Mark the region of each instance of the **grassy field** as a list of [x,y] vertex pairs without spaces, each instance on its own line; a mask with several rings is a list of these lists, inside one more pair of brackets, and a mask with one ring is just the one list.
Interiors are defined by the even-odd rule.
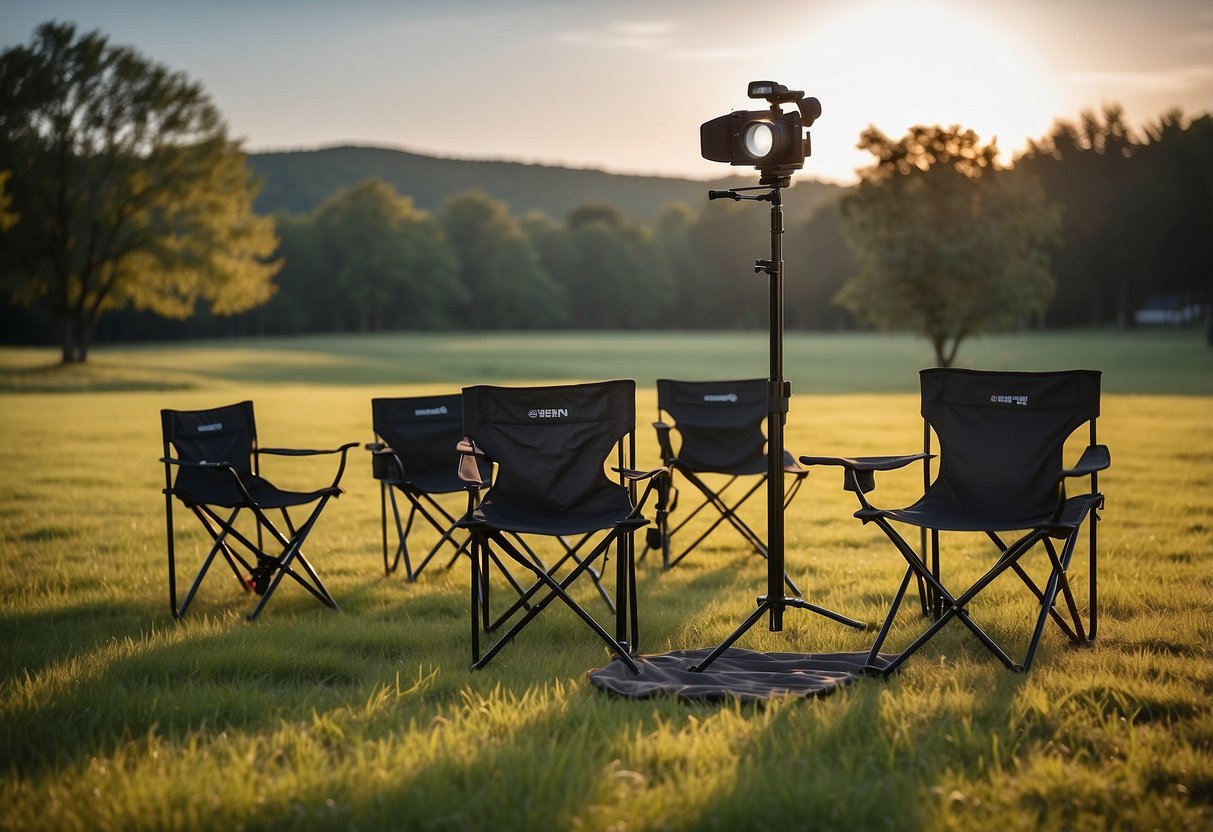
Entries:
[[[628,376],[642,380],[638,403],[641,461],[655,462],[653,377],[765,376],[765,341],[747,336],[316,339],[100,350],[94,367],[60,374],[45,351],[0,350],[0,381],[8,391],[69,390],[0,394],[0,644],[0,829],[810,829],[1208,829],[1213,822],[1213,353],[1191,334],[1066,336],[975,341],[963,364],[1031,368],[1087,365],[1106,370],[1101,437],[1113,450],[1101,536],[1101,630],[1095,647],[1075,650],[1051,629],[1029,675],[1010,674],[954,623],[888,681],[865,679],[825,699],[718,705],[614,699],[591,687],[586,674],[610,658],[578,621],[555,607],[481,672],[468,672],[467,569],[430,570],[414,585],[382,575],[377,495],[364,451],[353,454],[343,496],[329,507],[312,537],[310,556],[343,608],[335,614],[285,583],[255,625],[243,620],[253,604],[224,573],[213,573],[185,623],[171,621],[166,593],[158,409],[202,407],[253,397],[264,444],[314,447],[369,440],[370,397],[452,389],[467,381]],[[787,443],[797,454],[913,452],[921,442],[914,372],[929,359],[916,341],[868,337],[790,337],[788,373],[796,385]],[[852,520],[853,498],[828,469],[814,474],[788,515],[789,569],[817,603],[868,621],[878,620],[902,572],[883,535]],[[639,569],[643,652],[713,645],[734,629],[765,589],[763,563],[723,532],[676,569],[664,574],[651,555]],[[779,634],[756,627],[741,643],[754,649],[823,652],[863,649],[872,637],[793,610]],[[997,637],[1022,646],[1029,604],[1010,582],[972,612]],[[274,460],[269,475],[297,485],[329,473],[325,460]],[[988,553],[960,537],[946,540],[949,569],[976,574]],[[882,478],[874,497],[889,505],[911,498],[919,484],[916,471]],[[922,621],[906,614],[892,637],[904,645]],[[202,542],[183,522],[181,540]]]
[[[703,378],[706,366],[713,378],[768,377],[768,337],[762,333],[722,333],[562,334],[384,335],[241,339],[181,344],[97,348],[86,367],[58,367],[55,349],[0,348],[0,392],[201,389],[295,385],[389,385],[434,383],[450,389],[465,384],[524,380],[635,378],[641,386],[651,386],[656,377]],[[1190,329],[1123,333],[1086,331],[990,336],[965,342],[956,365],[996,369],[1062,369],[1088,367],[1104,369],[1104,393],[1213,395],[1213,350],[1205,345],[1202,331]],[[798,393],[917,392],[917,370],[934,362],[926,340],[906,335],[791,333],[785,339],[785,375]]]

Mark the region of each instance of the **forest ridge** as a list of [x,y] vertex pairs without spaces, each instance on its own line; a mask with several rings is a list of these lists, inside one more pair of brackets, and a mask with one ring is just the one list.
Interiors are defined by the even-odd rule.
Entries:
[[[251,153],[247,163],[263,183],[253,205],[258,213],[308,214],[335,193],[373,177],[392,185],[398,193],[409,196],[418,208],[434,211],[453,196],[469,191],[484,191],[507,205],[515,216],[538,210],[556,220],[589,201],[615,205],[633,220],[652,222],[669,203],[679,202],[694,206],[706,201],[708,188],[728,188],[758,183],[756,174],[701,181],[682,178],[615,174],[593,169],[579,169],[505,161],[467,160],[435,157],[389,148],[365,146],[342,146],[309,150]],[[843,187],[812,180],[811,159],[790,192],[786,211],[791,219],[807,219],[818,207],[845,192]],[[688,142],[688,154],[697,152],[693,136]]]

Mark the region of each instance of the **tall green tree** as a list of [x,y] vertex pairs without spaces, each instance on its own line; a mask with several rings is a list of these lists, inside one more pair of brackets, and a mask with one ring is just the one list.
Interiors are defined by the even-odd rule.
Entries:
[[1059,291],[1048,322],[1055,325],[1130,325],[1133,311],[1150,295],[1170,295],[1189,300],[1210,296],[1213,267],[1213,117],[1208,114],[1189,120],[1178,111],[1167,112],[1138,132],[1127,128],[1121,107],[1107,104],[1100,113],[1084,112],[1078,124],[1062,120],[1016,160],[1015,171],[1039,178],[1050,199],[1063,207],[1062,238],[1052,258]]
[[1138,197],[1129,190],[1128,172],[1139,143],[1125,122],[1122,108],[1108,104],[1101,112],[1083,111],[1077,123],[1059,119],[1044,138],[1029,142],[1027,151],[1016,160],[1015,173],[1039,179],[1050,201],[1062,209],[1062,225],[1051,260],[1057,286],[1055,302],[1048,315],[1049,323],[1065,325],[1106,325],[1123,319],[1128,273],[1123,267],[1126,249],[1135,245],[1131,239],[1117,239],[1124,230],[1120,215]]
[[690,241],[690,230],[696,218],[692,210],[686,203],[676,202],[664,207],[658,216],[653,231],[653,238],[662,269],[669,279],[669,310],[662,324],[663,329],[682,329],[686,324],[683,313],[683,299],[696,291],[702,268],[699,254],[692,247]]
[[852,316],[833,301],[844,283],[858,272],[856,260],[844,242],[840,201],[836,199],[820,206],[809,220],[797,225],[790,225],[784,241],[784,255],[787,263],[785,282],[785,319],[787,327],[795,329],[843,329],[854,326]]
[[565,221],[572,257],[569,268],[558,276],[565,287],[574,324],[583,329],[630,329],[656,326],[665,320],[673,306],[674,290],[672,275],[658,255],[650,229],[631,223],[619,207],[601,203],[586,203],[570,211]]
[[438,224],[425,212],[415,208],[411,199],[399,196],[393,187],[380,179],[370,178],[352,188],[337,192],[317,209],[311,221],[321,261],[340,295],[341,305],[352,311],[358,328],[364,331],[392,328],[427,329],[450,327],[455,323],[454,310],[467,301],[468,294],[459,280],[456,259]]
[[883,330],[908,330],[925,335],[932,344],[938,366],[952,366],[961,343],[970,336],[1020,325],[1046,308],[1054,288],[1045,248],[1058,232],[1059,212],[1047,203],[1038,182],[1026,177],[995,169],[997,150],[993,142],[985,146],[971,129],[916,126],[897,141],[873,127],[862,133],[859,147],[872,153],[878,161],[862,172],[860,186],[843,204],[844,232],[860,271],[841,288],[837,300],[860,318]]
[[536,329],[562,326],[568,322],[564,290],[546,271],[530,238],[505,204],[482,192],[469,192],[449,199],[439,213],[439,221],[456,254],[461,282],[469,292],[469,298],[462,308],[461,321],[464,328],[476,330]]
[[0,52],[0,169],[10,170],[13,207],[20,219],[4,234],[0,274],[12,296],[27,304],[46,304],[61,329],[63,362],[86,361],[97,321],[109,310],[130,306],[171,318],[188,318],[201,300],[217,315],[235,314],[265,302],[273,292],[272,278],[280,265],[267,261],[277,245],[272,220],[254,215],[251,204],[257,188],[238,143],[229,139],[223,121],[201,86],[127,48],[112,45],[98,31],[78,36],[73,24],[49,22],[38,27],[30,43]]

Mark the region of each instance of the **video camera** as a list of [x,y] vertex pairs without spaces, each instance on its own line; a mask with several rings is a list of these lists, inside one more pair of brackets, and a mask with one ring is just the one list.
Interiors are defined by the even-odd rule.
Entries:
[[[752,99],[765,99],[771,104],[768,110],[736,111],[701,124],[701,154],[706,159],[741,166],[753,166],[763,173],[763,181],[785,179],[803,166],[804,160],[811,154],[810,139],[806,131],[822,113],[819,100],[771,81],[753,81],[748,84],[748,96]],[[783,103],[795,103],[796,109],[782,112]]]

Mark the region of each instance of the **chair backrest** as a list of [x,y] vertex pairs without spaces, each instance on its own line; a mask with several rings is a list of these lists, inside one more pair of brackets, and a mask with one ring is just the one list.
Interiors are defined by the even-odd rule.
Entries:
[[949,498],[976,516],[1006,517],[1009,512],[1025,517],[1048,515],[1057,506],[1058,474],[1063,466],[1064,441],[1083,423],[1093,423],[1099,414],[1101,373],[1092,369],[1049,372],[1008,372],[936,368],[920,371],[923,417],[940,442],[940,469],[929,491],[950,490]]
[[[221,407],[204,410],[186,411],[165,409],[161,410],[165,456],[171,456],[170,445],[177,459],[188,462],[228,462],[242,477],[254,472],[257,441],[253,405],[249,400]],[[213,481],[231,482],[228,472],[181,467],[177,472],[176,488],[192,491]]]
[[609,478],[603,466],[615,447],[635,429],[635,382],[629,379],[601,382],[543,387],[503,387],[483,385],[464,388],[464,433],[499,469],[490,495],[495,502],[523,512],[554,513],[587,513],[618,508],[624,487]]
[[460,460],[456,445],[463,437],[463,411],[462,396],[456,393],[445,395],[392,398],[376,398],[371,401],[373,430],[398,456],[406,472],[455,474]]
[[673,419],[681,440],[676,452],[679,461],[694,471],[739,474],[757,473],[766,470],[765,439],[762,428],[768,413],[768,379],[754,379],[727,381],[687,381],[657,379],[658,408]]

